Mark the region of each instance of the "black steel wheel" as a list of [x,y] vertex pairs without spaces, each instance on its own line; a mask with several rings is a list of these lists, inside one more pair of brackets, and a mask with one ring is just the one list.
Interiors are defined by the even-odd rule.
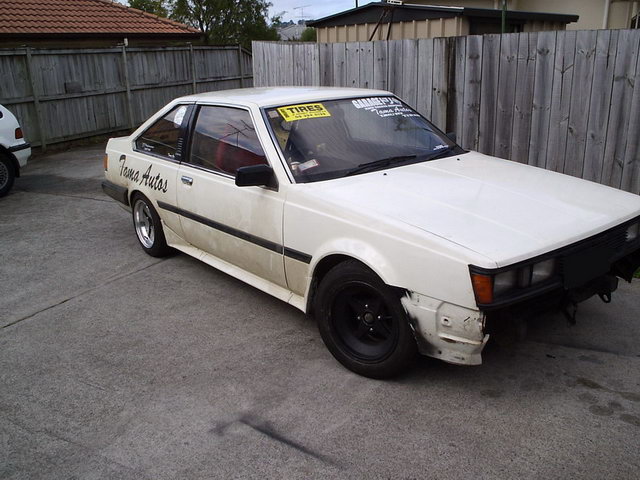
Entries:
[[357,261],[349,261],[339,264],[326,274],[317,291],[314,311],[323,341],[334,357],[350,370],[365,376],[375,378],[386,378],[397,375],[406,369],[417,353],[416,343],[404,310],[396,293],[391,289],[373,272]]
[[332,329],[337,333],[337,337],[343,348],[349,350],[350,354],[364,362],[377,361],[389,354],[397,343],[399,334],[398,322],[394,322],[388,307],[379,292],[366,283],[358,281],[346,283],[335,295],[331,310],[330,320]]

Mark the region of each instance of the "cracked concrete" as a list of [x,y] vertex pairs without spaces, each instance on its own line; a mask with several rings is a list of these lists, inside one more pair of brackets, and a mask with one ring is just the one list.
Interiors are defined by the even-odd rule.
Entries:
[[137,244],[128,214],[100,192],[102,147],[58,153],[31,162],[9,196],[0,200],[0,336],[0,479],[17,479],[336,478],[365,479],[454,478],[637,478],[639,469],[640,419],[640,282],[622,285],[609,306],[594,298],[580,307],[577,326],[569,326],[560,314],[541,315],[530,323],[527,340],[517,343],[489,342],[482,367],[458,367],[424,358],[405,377],[385,382],[363,379],[343,369],[324,348],[313,322],[291,307],[182,254],[160,261],[145,255]]

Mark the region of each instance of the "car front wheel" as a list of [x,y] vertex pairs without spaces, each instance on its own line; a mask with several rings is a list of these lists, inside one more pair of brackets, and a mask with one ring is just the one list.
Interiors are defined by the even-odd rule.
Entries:
[[143,194],[135,193],[131,200],[134,228],[139,242],[144,251],[151,256],[156,257],[162,257],[171,253],[171,248],[167,245],[160,218],[152,204]]
[[15,171],[14,166],[9,158],[4,155],[0,155],[0,197],[5,196],[11,189],[13,185],[15,178]]
[[315,313],[321,335],[325,344],[335,358],[347,368],[361,375],[373,378],[386,378],[394,376],[406,370],[416,356],[417,346],[405,312],[396,293],[390,288],[373,272],[357,261],[347,261],[336,266],[327,273],[319,286],[315,302]]

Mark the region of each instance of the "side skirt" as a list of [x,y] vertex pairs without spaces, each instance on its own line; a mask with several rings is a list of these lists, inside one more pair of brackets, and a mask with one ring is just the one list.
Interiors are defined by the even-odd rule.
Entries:
[[162,222],[166,240],[168,245],[213,267],[258,289],[283,301],[293,306],[306,313],[306,303],[304,298],[283,287],[275,284],[237,267],[214,256],[186,242],[172,230],[163,222]]

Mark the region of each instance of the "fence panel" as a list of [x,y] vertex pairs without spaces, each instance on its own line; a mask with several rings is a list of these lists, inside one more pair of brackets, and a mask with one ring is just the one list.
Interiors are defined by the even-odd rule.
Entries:
[[353,43],[305,44],[285,44],[291,52],[315,47],[313,61],[295,65],[319,73],[310,75],[299,71],[294,78],[279,75],[272,65],[290,65],[287,55],[277,49],[284,44],[276,42],[253,42],[253,59],[257,86],[296,85],[358,86],[387,90],[397,94],[443,130],[455,131],[462,147],[600,182],[640,194],[640,30],[600,30],[596,31],[559,31],[447,38],[395,40]]
[[0,103],[8,107],[18,118],[28,139],[34,146],[38,146],[127,129],[138,125],[173,98],[191,93],[249,86],[253,83],[251,54],[239,47],[186,47],[160,48],[46,49],[0,49]]
[[482,127],[479,132],[479,150],[489,154],[493,154],[496,131],[495,133],[498,82],[501,35],[485,35],[483,45],[481,87],[481,92],[480,115],[479,120]]
[[479,146],[479,124],[480,102],[481,98],[480,94],[482,67],[483,38],[480,36],[474,36],[467,39],[466,52],[465,72],[463,119],[463,130],[461,138],[461,144],[473,150],[478,150]]
[[592,89],[587,127],[587,133],[583,174],[584,179],[601,182],[605,143],[609,116],[609,105],[613,83],[614,62],[610,60],[615,58],[615,54],[617,49],[618,31],[612,30],[603,30],[598,32],[596,43],[595,60]]
[[[418,49],[417,58],[418,70],[416,82],[417,82],[417,90],[416,109],[424,115],[429,115],[432,108],[433,62],[433,41],[429,39],[422,39],[417,42]],[[384,42],[375,42],[379,44]]]
[[540,32],[537,38],[534,81],[531,118],[531,132],[529,146],[528,163],[540,167],[545,167],[550,122],[551,104],[551,97],[553,82],[555,52],[556,32]]
[[[629,120],[631,111],[632,100],[636,85],[634,82],[639,49],[640,35],[636,35],[639,31],[628,30],[619,32],[617,53],[615,58],[614,77],[614,82],[612,90],[610,114],[605,145],[605,162],[603,170],[602,183],[619,188],[621,184],[626,151],[627,133],[626,127],[630,124]],[[633,134],[638,136],[638,131]]]
[[496,136],[494,144],[494,155],[503,158],[511,158],[511,141],[513,129],[513,121],[516,84],[518,49],[520,36],[517,34],[509,34],[502,36],[500,55],[498,88],[497,95],[497,103],[496,124],[495,128]]
[[553,78],[553,85],[551,95],[550,128],[547,149],[547,155],[546,168],[561,173],[564,169],[565,153],[568,129],[568,124],[571,96],[571,88],[574,68],[574,60],[577,32],[564,32],[556,37],[554,73]]
[[[576,52],[574,63],[574,70],[567,142],[565,154],[565,162],[564,173],[576,176],[581,176],[583,172],[587,132],[587,125],[592,84],[595,62],[597,31],[581,31],[577,33]],[[597,96],[601,92],[595,92]]]

